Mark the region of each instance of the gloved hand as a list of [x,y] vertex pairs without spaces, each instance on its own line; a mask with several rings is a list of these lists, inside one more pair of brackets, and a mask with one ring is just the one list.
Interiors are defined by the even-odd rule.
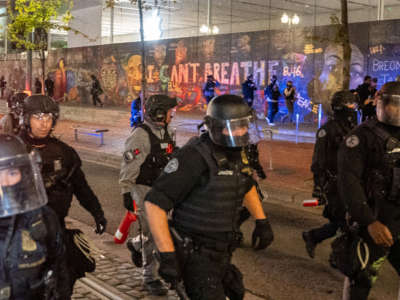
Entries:
[[270,224],[268,220],[269,219],[264,219],[260,220],[256,220],[256,226],[253,232],[252,237],[252,245],[253,249],[257,250],[261,250],[267,248],[272,242],[274,238],[273,232]]
[[159,253],[160,257],[160,261],[159,274],[163,280],[171,285],[173,289],[175,288],[178,282],[179,278],[179,266],[176,254],[176,252],[161,252]]
[[124,193],[123,196],[124,207],[129,211],[133,212],[134,210],[133,200],[131,196],[130,192],[126,192],[128,193]]
[[313,192],[312,193],[312,197],[319,199],[322,197],[322,191],[320,187],[318,186],[314,186]]
[[97,234],[103,234],[106,229],[107,224],[107,220],[105,219],[104,215],[101,215],[96,217],[95,218],[96,227],[95,232]]

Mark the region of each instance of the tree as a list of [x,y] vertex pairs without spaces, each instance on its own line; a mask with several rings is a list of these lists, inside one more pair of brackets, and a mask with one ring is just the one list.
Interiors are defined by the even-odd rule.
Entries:
[[[15,44],[17,48],[22,48],[28,51],[38,51],[41,63],[42,75],[42,82],[44,82],[45,74],[45,67],[46,53],[48,45],[48,35],[51,30],[56,30],[73,31],[76,33],[81,33],[73,29],[68,25],[72,17],[70,11],[73,5],[73,0],[16,0],[14,1],[8,1],[8,14],[10,22],[7,27],[8,35],[9,40]],[[31,83],[31,73],[28,79]]]
[[350,84],[350,75],[351,55],[351,51],[352,53],[349,36],[348,13],[348,5],[347,0],[341,0],[341,25],[339,33],[340,39],[342,43],[343,49],[343,83],[342,87],[348,91]]

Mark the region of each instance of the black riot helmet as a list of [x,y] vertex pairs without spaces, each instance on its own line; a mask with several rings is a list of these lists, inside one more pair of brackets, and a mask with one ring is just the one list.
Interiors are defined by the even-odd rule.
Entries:
[[211,140],[216,144],[227,147],[243,147],[249,144],[252,132],[254,130],[253,113],[252,109],[247,104],[242,97],[236,95],[227,94],[216,97],[209,103],[204,121],[204,122],[209,132]]
[[53,127],[54,127],[59,116],[59,105],[51,97],[44,95],[33,95],[28,97],[24,101],[23,109],[24,119],[24,123],[27,128],[31,127],[30,126],[30,117],[34,114],[52,114],[53,120]]
[[46,193],[43,184],[38,163],[38,157],[36,153],[28,154],[25,146],[19,137],[8,135],[0,134],[0,218],[7,217],[36,209],[46,204],[47,200]]
[[400,82],[386,82],[378,93],[377,106],[377,117],[379,121],[386,124],[395,126],[400,127]]
[[354,125],[357,123],[357,114],[358,96],[354,94],[347,90],[344,90],[334,93],[331,100],[331,105],[335,119],[340,119],[345,120],[349,122]]
[[145,117],[148,121],[158,123],[166,123],[167,114],[168,110],[175,107],[178,103],[176,97],[170,97],[166,95],[152,95],[146,100],[144,105],[145,113]]

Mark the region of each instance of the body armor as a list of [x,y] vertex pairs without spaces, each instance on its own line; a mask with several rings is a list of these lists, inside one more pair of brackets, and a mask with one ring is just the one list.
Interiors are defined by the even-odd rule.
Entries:
[[44,280],[48,252],[46,245],[47,230],[42,217],[42,210],[36,210],[23,214],[1,220],[5,222],[9,222],[8,231],[5,238],[0,240],[0,245],[1,253],[7,253],[1,256],[0,285],[0,299],[39,299],[44,292],[45,287]]
[[208,135],[203,135],[202,137],[193,139],[190,143],[202,156],[207,164],[209,169],[208,177],[203,178],[201,184],[196,187],[190,194],[187,199],[174,209],[174,223],[177,227],[187,231],[200,233],[207,232],[234,232],[238,230],[237,226],[237,222],[244,197],[248,190],[249,183],[251,172],[245,152],[242,149],[242,161],[232,162],[228,161],[226,155],[213,144]]
[[159,139],[146,124],[141,124],[137,126],[141,128],[148,133],[150,140],[151,146],[151,150],[143,163],[140,168],[140,172],[138,177],[135,183],[150,186],[152,186],[153,183],[161,173],[164,168],[167,164],[170,159],[175,147],[175,145],[171,137],[166,133],[163,140]]

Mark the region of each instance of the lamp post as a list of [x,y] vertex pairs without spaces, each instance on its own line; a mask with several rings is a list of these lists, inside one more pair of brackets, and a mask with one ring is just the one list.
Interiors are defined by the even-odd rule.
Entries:
[[292,16],[290,16],[286,13],[284,13],[281,18],[281,23],[288,24],[290,28],[293,25],[298,25],[300,23],[300,19],[298,15],[296,14],[295,14]]
[[219,32],[219,27],[215,25],[212,26],[211,22],[212,18],[211,4],[212,6],[211,0],[208,0],[207,5],[208,5],[207,24],[202,24],[199,30],[201,33],[208,34],[218,34]]

